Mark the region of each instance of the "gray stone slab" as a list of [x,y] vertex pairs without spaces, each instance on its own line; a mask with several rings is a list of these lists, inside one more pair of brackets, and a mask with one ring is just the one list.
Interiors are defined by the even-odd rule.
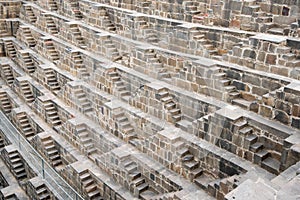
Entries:
[[216,112],[217,115],[220,115],[225,117],[230,120],[234,121],[240,118],[244,115],[242,110],[237,108],[237,107],[232,106],[228,106],[226,107],[221,109],[217,111]]
[[284,92],[291,93],[291,94],[300,95],[300,83],[298,82],[293,82],[284,87]]
[[275,200],[276,192],[276,190],[275,190],[269,186],[261,182],[255,182],[249,179],[244,182],[237,188],[232,191],[225,196],[225,199],[230,200]]
[[279,36],[267,34],[258,34],[254,36],[249,37],[251,38],[249,39],[256,39],[260,40],[267,41],[275,43],[281,43],[286,41],[286,37],[282,36]]

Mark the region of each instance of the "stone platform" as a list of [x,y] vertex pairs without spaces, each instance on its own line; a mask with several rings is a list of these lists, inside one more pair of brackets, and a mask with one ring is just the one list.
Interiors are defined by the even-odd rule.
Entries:
[[[2,119],[0,125],[0,199],[7,199],[197,199],[202,200],[219,199],[300,199],[299,181],[300,176],[300,1],[277,0],[255,1],[226,0],[222,1],[148,0],[72,0],[56,1],[52,0],[8,1],[0,1],[0,106]],[[38,159],[35,165],[30,152],[34,152]]]

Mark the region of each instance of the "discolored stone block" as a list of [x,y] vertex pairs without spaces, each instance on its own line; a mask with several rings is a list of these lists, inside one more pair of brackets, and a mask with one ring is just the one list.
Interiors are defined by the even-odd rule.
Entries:
[[275,110],[275,119],[285,124],[289,124],[290,123],[290,119],[288,114],[280,110]]
[[259,108],[259,114],[265,117],[269,118],[273,118],[273,114],[272,107],[264,105],[260,105]]
[[271,65],[275,65],[277,61],[277,56],[274,54],[267,54],[266,59],[265,63],[266,61],[266,63]]

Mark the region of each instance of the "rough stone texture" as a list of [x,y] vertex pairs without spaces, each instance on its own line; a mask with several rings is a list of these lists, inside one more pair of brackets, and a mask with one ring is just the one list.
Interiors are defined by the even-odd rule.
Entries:
[[[48,163],[47,168],[55,170],[83,199],[196,199],[274,199],[294,199],[299,197],[300,126],[299,37],[299,1],[238,1],[234,0],[210,1],[159,0],[155,1],[119,0],[108,1],[72,0],[59,1],[49,0],[32,1],[0,1],[0,108],[16,129],[15,133],[20,135]],[[18,141],[12,140],[4,125],[0,123],[0,146],[1,152],[0,199],[19,198],[41,198],[41,187],[47,199],[76,199],[52,191],[58,191],[59,184],[48,181],[35,167]]]

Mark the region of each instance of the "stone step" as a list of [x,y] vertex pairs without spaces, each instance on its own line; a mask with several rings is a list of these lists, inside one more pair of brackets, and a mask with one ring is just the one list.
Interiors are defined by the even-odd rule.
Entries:
[[174,99],[170,96],[167,96],[160,99],[160,100],[165,103],[168,103],[172,101]]
[[139,193],[140,193],[148,189],[149,187],[148,183],[145,183],[141,184],[138,186],[136,188],[138,192]]
[[90,175],[89,178],[85,179],[86,180],[81,180],[83,187],[87,187],[92,186],[94,185],[94,181]]
[[189,170],[193,170],[197,168],[198,168],[199,164],[199,162],[194,160],[190,160],[192,161],[188,161],[183,163],[183,167],[187,168]]
[[60,157],[58,158],[60,159],[51,160],[53,166],[56,167],[63,164],[63,163]]
[[145,183],[145,179],[141,177],[137,177],[139,178],[133,179],[132,184],[134,184],[134,186],[137,186],[141,184]]
[[175,123],[179,121],[180,121],[182,116],[179,114],[177,115],[173,115],[172,118],[174,122]]
[[103,199],[100,195],[100,193],[98,189],[93,191],[92,191],[88,193],[88,197],[91,199],[103,200],[101,199]]
[[233,92],[229,92],[229,95],[230,99],[236,99],[240,97],[240,93],[237,91],[231,91]]
[[184,157],[184,156],[189,154],[189,149],[187,147],[183,147],[185,148],[182,148],[178,150],[177,149],[177,153],[178,153],[180,157]]
[[239,134],[243,136],[249,135],[249,134],[253,133],[253,128],[249,126],[246,126],[244,127],[239,130]]
[[257,142],[258,137],[256,136],[258,135],[251,134],[249,135],[247,135],[244,140],[244,145],[243,145],[245,149],[250,149],[250,146]]
[[255,152],[255,153],[263,149],[264,148],[263,143],[259,142],[257,142],[251,145],[250,146],[250,151]]
[[261,162],[261,167],[274,174],[276,174],[280,173],[280,161],[277,160],[271,157],[269,157],[265,159]]
[[88,155],[90,155],[96,153],[97,153],[97,149],[93,147],[92,148],[88,148],[86,151]]
[[44,200],[51,199],[51,197],[49,193],[45,193],[38,195],[39,199],[40,200]]
[[190,161],[194,160],[194,156],[191,154],[187,154],[181,158],[181,161],[184,162]]
[[202,175],[198,177],[193,180],[197,186],[199,186],[201,189],[206,190],[207,190],[208,186],[209,183],[213,181],[213,179],[209,176],[205,174],[202,174]]
[[89,185],[84,186],[87,193],[90,193],[94,191],[98,190],[98,188],[96,184],[95,184],[93,180],[93,183]]
[[239,99],[233,99],[232,102],[233,105],[236,105],[240,107],[245,109],[249,109],[251,105],[252,102],[246,100],[241,98],[237,98]]
[[40,185],[37,189],[36,187],[35,190],[37,194],[37,196],[38,194],[40,198],[40,194],[41,195],[48,192],[47,188],[43,185],[41,187]]
[[168,111],[173,115],[174,116],[175,116],[181,113],[180,109],[175,108]]
[[254,162],[255,164],[259,164],[270,155],[268,151],[265,149],[263,149],[254,154]]
[[132,163],[132,164],[125,166],[126,171],[129,173],[137,172],[137,168],[138,170],[137,166],[138,167],[135,163]]
[[91,179],[91,175],[87,172],[85,173],[84,173],[79,176],[81,181],[85,181]]
[[17,180],[22,180],[28,177],[27,176],[27,175],[25,171],[24,172],[16,175]]
[[203,170],[200,168],[195,168],[197,169],[193,169],[190,173],[192,177],[192,179],[194,179],[202,175],[203,174]]

